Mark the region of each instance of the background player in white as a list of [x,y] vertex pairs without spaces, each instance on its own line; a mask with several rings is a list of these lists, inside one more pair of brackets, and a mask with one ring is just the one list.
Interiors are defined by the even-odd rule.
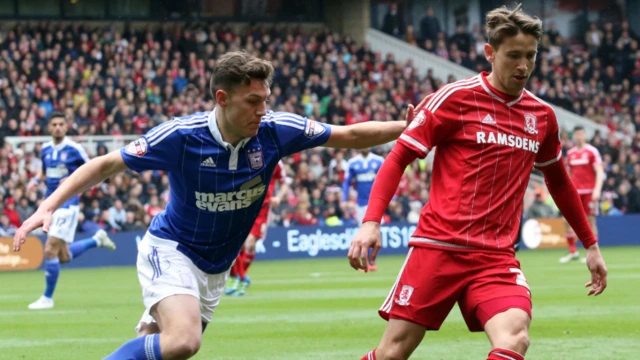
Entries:
[[[599,151],[593,146],[587,143],[586,131],[580,126],[575,126],[573,133],[573,139],[575,146],[567,152],[567,165],[571,177],[577,189],[581,199],[583,208],[588,218],[592,230],[595,236],[598,236],[596,217],[598,213],[600,197],[605,175],[601,157]],[[569,251],[569,253],[560,259],[560,263],[567,263],[580,258],[576,245],[577,241],[577,237],[574,231],[565,220],[566,233]],[[586,262],[586,258],[582,258],[583,262]]]
[[337,126],[322,124],[291,113],[274,113],[266,110],[274,67],[270,63],[242,52],[230,52],[217,59],[212,71],[211,92],[216,102],[215,110],[176,119],[158,126],[125,148],[94,159],[79,169],[39,207],[35,214],[25,221],[14,237],[14,247],[17,252],[28,233],[42,226],[44,231],[49,231],[53,212],[68,199],[102,180],[129,168],[139,172],[151,169],[168,171],[172,197],[163,212],[154,217],[146,235],[138,245],[137,267],[146,310],[139,324],[139,337],[126,343],[105,359],[184,359],[192,357],[200,348],[204,327],[210,320],[222,294],[229,268],[241,249],[260,210],[275,167],[281,158],[310,147],[365,148],[396,140],[406,126],[404,121],[361,123],[349,126]]
[[[91,237],[74,242],[76,228],[78,224],[79,200],[78,196],[72,196],[53,213],[44,250],[45,275],[46,285],[44,293],[39,299],[28,306],[29,309],[49,309],[54,307],[53,295],[59,276],[61,263],[66,263],[79,256],[87,250],[96,247],[104,247],[114,251],[115,245],[108,237],[105,231],[100,230]],[[27,187],[27,191],[34,191],[43,177],[46,183],[46,197],[50,196],[66,178],[90,159],[82,146],[66,137],[67,127],[64,114],[60,112],[54,111],[49,116],[48,130],[52,136],[52,141],[48,142],[43,145],[41,153],[42,161],[42,171],[32,178]]]

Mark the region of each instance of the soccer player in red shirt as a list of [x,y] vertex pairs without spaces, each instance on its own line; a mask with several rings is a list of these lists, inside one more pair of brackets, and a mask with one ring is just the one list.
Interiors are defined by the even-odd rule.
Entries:
[[587,249],[587,263],[591,276],[589,295],[598,295],[605,289],[607,269],[575,188],[563,164],[557,119],[552,107],[524,89],[535,63],[539,41],[543,33],[541,21],[526,14],[518,6],[513,11],[503,7],[490,11],[486,17],[488,43],[484,47],[493,71],[447,85],[428,97],[426,105],[416,109],[418,113],[398,141],[382,166],[374,183],[363,225],[353,240],[348,255],[352,268],[366,270],[375,259],[381,245],[380,220],[395,191],[405,167],[417,157],[423,158],[435,147],[430,199],[421,212],[421,218],[411,239],[409,252],[395,284],[378,312],[389,323],[378,347],[364,356],[363,360],[407,359],[421,342],[427,330],[438,330],[457,301],[470,331],[485,331],[492,345],[488,360],[522,360],[529,345],[528,330],[531,319],[531,291],[515,255],[514,246],[521,218],[522,201],[533,166],[543,171],[550,194]]
[[[586,134],[583,127],[575,126],[573,134],[573,138],[575,146],[567,152],[567,163],[571,177],[576,187],[581,199],[582,205],[588,217],[591,228],[597,238],[597,233],[596,217],[598,213],[599,202],[604,179],[604,170],[601,157],[599,151],[594,147],[586,142]],[[561,263],[566,263],[579,259],[579,253],[576,247],[576,234],[565,220],[567,234],[566,234],[569,250],[568,254],[559,259]]]
[[[273,176],[268,188],[266,196],[258,217],[254,223],[242,249],[230,271],[230,280],[225,292],[228,295],[243,296],[251,283],[249,276],[247,274],[249,268],[255,257],[256,251],[256,244],[259,239],[264,239],[266,235],[266,230],[268,226],[269,214],[270,208],[279,206],[281,202],[289,191],[289,181],[286,175],[284,163],[280,161],[275,168]],[[273,195],[276,183],[279,183],[279,190],[277,195]]]

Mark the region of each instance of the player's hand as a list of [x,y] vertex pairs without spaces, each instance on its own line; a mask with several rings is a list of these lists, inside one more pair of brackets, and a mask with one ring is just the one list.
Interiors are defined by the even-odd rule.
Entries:
[[19,251],[22,245],[25,241],[28,234],[42,226],[44,232],[47,234],[52,220],[53,211],[39,208],[32,216],[28,218],[16,232],[14,236],[14,251]]
[[413,120],[416,114],[416,109],[418,109],[418,111],[423,108],[426,104],[428,97],[426,97],[415,107],[411,104],[408,105],[408,107],[406,115],[406,125],[409,126],[409,125]]
[[588,268],[591,273],[591,280],[584,287],[591,287],[588,293],[589,296],[594,295],[596,296],[602,293],[605,289],[607,285],[607,269],[597,244],[595,244],[590,246],[587,250],[586,263]]
[[592,201],[594,202],[598,202],[600,200],[601,196],[600,192],[593,191],[592,196]]
[[270,199],[270,205],[272,208],[276,208],[281,204],[281,200],[280,198],[276,196],[272,196]]
[[[364,223],[352,241],[348,254],[350,265],[356,270],[362,269],[364,272],[368,272],[369,266],[375,264],[375,260],[378,252],[381,247],[380,223],[369,221]],[[373,249],[370,255],[369,254],[369,249]]]

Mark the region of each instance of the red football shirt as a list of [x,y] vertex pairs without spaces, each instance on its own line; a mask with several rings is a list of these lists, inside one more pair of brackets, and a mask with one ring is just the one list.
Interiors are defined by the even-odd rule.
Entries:
[[410,241],[410,245],[512,251],[521,219],[523,199],[533,166],[542,167],[558,161],[562,157],[557,120],[552,107],[525,90],[517,97],[503,94],[488,83],[486,71],[472,78],[446,85],[431,96],[427,103],[397,141],[423,156],[437,145],[434,158],[430,200],[423,208],[417,228]]
[[279,161],[275,169],[270,183],[267,192],[263,205],[270,205],[270,200],[273,195],[274,190],[276,182],[283,182],[286,178],[286,173],[284,163],[281,161]]
[[594,147],[586,143],[585,146],[581,149],[574,147],[567,152],[567,163],[571,173],[571,177],[577,189],[579,194],[591,194],[595,188],[596,174],[594,167],[595,166],[602,163],[602,160],[598,150]]

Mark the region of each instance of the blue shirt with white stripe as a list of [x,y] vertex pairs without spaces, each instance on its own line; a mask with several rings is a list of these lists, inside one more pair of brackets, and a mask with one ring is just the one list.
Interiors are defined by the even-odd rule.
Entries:
[[216,122],[215,110],[175,119],[153,128],[145,135],[121,149],[122,157],[129,168],[138,172],[149,170],[163,170],[168,172],[170,188],[170,200],[163,212],[154,217],[148,230],[149,234],[156,239],[168,241],[193,261],[198,268],[207,273],[216,274],[228,270],[240,251],[261,208],[275,167],[281,158],[308,148],[319,146],[327,142],[330,135],[330,126],[290,113],[269,111],[263,119],[256,136],[242,140],[235,147],[223,140]]
[[365,206],[367,205],[375,177],[383,162],[384,158],[378,155],[369,152],[366,157],[359,154],[348,161],[348,169],[343,184],[343,201],[347,201],[349,190],[353,181],[355,181],[355,188],[357,192],[357,206]]
[[[42,163],[42,170],[46,177],[46,197],[50,196],[58,187],[62,179],[67,177],[84,164],[90,160],[84,148],[79,144],[65,137],[62,142],[56,145],[51,141],[44,144],[41,151]],[[74,196],[62,205],[61,208],[67,208],[72,205],[79,205],[79,196]]]

